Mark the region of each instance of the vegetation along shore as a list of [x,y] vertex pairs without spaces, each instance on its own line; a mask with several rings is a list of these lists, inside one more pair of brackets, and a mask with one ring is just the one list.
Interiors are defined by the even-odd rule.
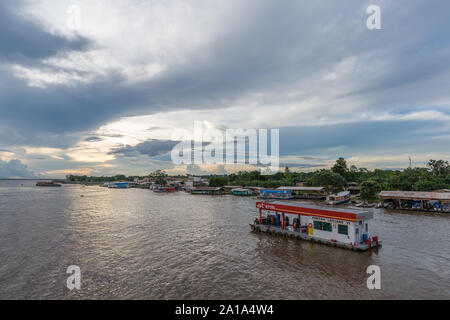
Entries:
[[[429,160],[426,167],[410,167],[403,170],[390,170],[358,168],[354,166],[348,167],[345,158],[339,158],[331,169],[323,169],[312,172],[293,172],[287,167],[281,172],[271,175],[263,175],[258,171],[246,171],[225,175],[206,175],[201,177],[209,180],[209,187],[221,187],[227,185],[244,186],[252,186],[266,188],[277,188],[281,186],[293,186],[299,183],[304,182],[311,186],[323,186],[330,192],[335,192],[347,188],[349,184],[356,183],[360,186],[361,200],[375,200],[379,191],[384,190],[420,191],[432,191],[444,189],[450,189],[450,163],[445,160]],[[132,181],[148,178],[163,184],[168,175],[159,170],[146,176],[131,176],[119,175],[107,177],[81,176],[70,175],[66,177],[69,182],[91,184],[99,184],[110,181]],[[179,175],[175,177],[181,179],[188,177]]]

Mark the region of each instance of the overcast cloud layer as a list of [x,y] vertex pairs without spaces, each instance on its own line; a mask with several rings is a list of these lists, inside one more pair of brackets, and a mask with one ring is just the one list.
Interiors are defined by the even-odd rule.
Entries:
[[[184,170],[171,164],[167,153],[174,143],[170,141],[172,129],[193,127],[193,121],[207,121],[208,125],[219,128],[280,128],[281,162],[304,169],[326,166],[339,155],[355,164],[370,167],[405,167],[410,154],[417,165],[422,165],[430,157],[449,158],[450,132],[450,3],[435,0],[373,1],[275,1],[263,0],[235,1],[76,1],[81,13],[80,28],[73,31],[68,25],[70,1],[0,1],[0,178],[37,175],[61,177],[69,173],[104,174],[118,173],[143,174],[159,168],[180,172]],[[367,8],[371,3],[381,6],[382,30],[367,30]],[[200,168],[200,170],[223,171],[222,167]]]

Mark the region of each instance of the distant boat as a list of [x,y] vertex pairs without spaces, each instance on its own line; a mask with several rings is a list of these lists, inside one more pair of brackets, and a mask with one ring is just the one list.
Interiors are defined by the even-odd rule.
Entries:
[[40,182],[36,183],[36,186],[41,187],[61,187],[61,184],[56,183],[52,181],[53,182]]
[[233,195],[238,196],[251,196],[253,195],[253,191],[249,189],[237,188],[232,190]]
[[171,187],[157,187],[159,188],[155,188],[154,187],[153,192],[158,193],[173,193],[175,192],[175,188]]
[[113,183],[109,183],[109,188],[120,189],[126,189],[130,187],[130,183],[128,182],[111,182]]
[[331,194],[327,196],[326,204],[331,205],[338,205],[350,202],[351,198],[350,197],[350,191],[344,191],[339,193],[333,194]]
[[195,187],[189,192],[194,195],[216,195],[223,194],[223,188],[219,187]]

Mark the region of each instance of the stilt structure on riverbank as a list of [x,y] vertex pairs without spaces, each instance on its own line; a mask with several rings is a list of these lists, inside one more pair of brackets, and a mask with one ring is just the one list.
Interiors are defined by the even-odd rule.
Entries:
[[387,208],[404,210],[423,211],[450,213],[450,192],[420,192],[398,191],[383,191],[379,193],[379,198],[383,200],[383,206]]

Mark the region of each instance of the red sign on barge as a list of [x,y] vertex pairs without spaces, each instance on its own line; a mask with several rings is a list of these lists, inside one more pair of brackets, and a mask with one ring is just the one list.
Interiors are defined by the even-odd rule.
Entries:
[[382,245],[376,236],[371,236],[371,231],[370,222],[373,217],[373,213],[368,211],[353,209],[323,207],[311,205],[306,205],[298,203],[274,202],[257,202],[256,206],[259,210],[259,216],[251,226],[253,231],[260,231],[275,234],[280,234],[311,241],[333,245],[346,248],[365,251]]

